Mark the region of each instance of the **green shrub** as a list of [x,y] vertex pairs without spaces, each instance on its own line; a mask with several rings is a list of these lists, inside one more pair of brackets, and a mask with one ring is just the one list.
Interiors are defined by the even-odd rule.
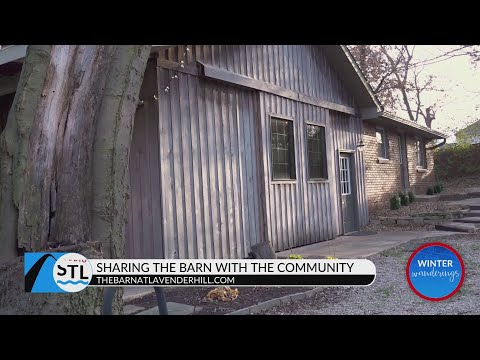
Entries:
[[439,184],[435,184],[433,187],[433,192],[436,193],[440,193],[441,191],[440,185]]
[[401,205],[401,201],[400,197],[395,195],[390,198],[390,208],[391,210],[395,210],[399,209]]
[[480,157],[478,153],[480,149],[480,145],[478,144],[473,145],[469,144],[459,144],[446,148],[440,147],[434,151],[435,165],[435,172],[439,180],[454,179],[466,176],[480,175]]
[[410,202],[408,194],[404,192],[400,192],[399,194],[400,200],[402,206],[407,206]]
[[415,201],[415,194],[411,191],[408,192],[409,202],[411,203]]
[[426,194],[429,195],[433,195],[434,193],[434,189],[431,187],[430,186],[427,190]]
[[302,259],[304,258],[300,255],[290,254],[289,257],[289,259]]
[[442,192],[444,188],[444,185],[441,183],[438,184],[440,191],[441,192]]

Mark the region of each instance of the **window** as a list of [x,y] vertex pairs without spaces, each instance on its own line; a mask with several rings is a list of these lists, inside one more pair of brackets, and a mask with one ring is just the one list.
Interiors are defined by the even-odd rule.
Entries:
[[293,121],[275,118],[271,118],[271,141],[272,163],[272,168],[273,180],[296,180],[295,165],[294,137],[293,135]]
[[378,157],[382,158],[387,159],[389,158],[388,139],[388,138],[384,129],[382,128],[377,127],[376,130],[376,136],[378,151]]
[[418,139],[416,142],[417,167],[420,168],[425,169],[427,168],[426,153],[425,141],[423,140]]
[[341,194],[344,195],[349,195],[351,194],[351,190],[350,173],[349,158],[347,157],[342,157],[344,156],[340,157],[340,176]]
[[307,125],[307,145],[308,167],[308,177],[310,180],[327,179],[327,170],[325,130],[324,126]]

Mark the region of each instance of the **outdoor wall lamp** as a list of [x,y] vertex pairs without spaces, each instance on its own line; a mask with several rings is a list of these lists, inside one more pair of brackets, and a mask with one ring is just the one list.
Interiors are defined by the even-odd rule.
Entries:
[[363,150],[365,146],[364,141],[363,143],[363,139],[362,139],[357,143],[357,147],[359,151],[363,151]]

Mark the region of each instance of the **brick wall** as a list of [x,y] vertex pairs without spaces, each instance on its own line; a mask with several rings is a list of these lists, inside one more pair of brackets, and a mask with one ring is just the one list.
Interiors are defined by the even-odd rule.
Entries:
[[[377,144],[375,130],[375,125],[364,123],[364,131],[363,140],[365,145],[364,150],[364,155],[366,170],[366,187],[368,199],[369,212],[373,213],[380,207],[389,206],[389,200],[392,195],[397,194],[403,190],[401,176],[399,146],[399,134],[390,129],[386,128],[389,147],[389,158],[388,162],[384,163],[379,162],[377,148]],[[421,172],[417,171],[416,162],[415,138],[412,136],[406,136],[406,143],[408,168],[410,188],[414,193],[421,194],[425,194],[427,188],[435,183],[435,178],[433,170],[433,152],[427,150],[427,168],[426,172]]]
[[364,150],[364,155],[366,170],[366,186],[368,199],[369,213],[374,212],[378,207],[387,203],[392,194],[397,193],[402,189],[400,166],[399,152],[398,135],[387,129],[387,134],[389,146],[389,154],[390,160],[386,163],[379,163],[378,156],[376,136],[375,129],[375,125],[364,123],[364,131],[363,140],[365,145]]
[[[435,184],[434,164],[434,160],[433,151],[426,150],[427,160],[427,167],[426,172],[420,171],[417,170],[416,152],[415,147],[416,139],[413,137],[407,137],[407,153],[409,168],[409,178],[410,188],[414,193],[424,195],[428,187]],[[433,145],[431,143],[427,143],[426,146],[427,148]]]

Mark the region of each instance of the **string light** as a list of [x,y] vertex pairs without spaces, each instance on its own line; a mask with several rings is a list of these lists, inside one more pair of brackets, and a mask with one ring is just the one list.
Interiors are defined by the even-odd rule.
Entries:
[[[164,87],[164,92],[168,93],[169,92],[171,88],[170,86],[172,81],[178,79],[178,70],[176,70],[173,76],[170,77],[168,84],[167,83]],[[185,50],[183,53],[183,59],[186,59],[187,54],[190,50],[187,45],[187,48],[186,46]],[[180,68],[185,68],[185,62],[186,61],[182,60],[180,62]]]

